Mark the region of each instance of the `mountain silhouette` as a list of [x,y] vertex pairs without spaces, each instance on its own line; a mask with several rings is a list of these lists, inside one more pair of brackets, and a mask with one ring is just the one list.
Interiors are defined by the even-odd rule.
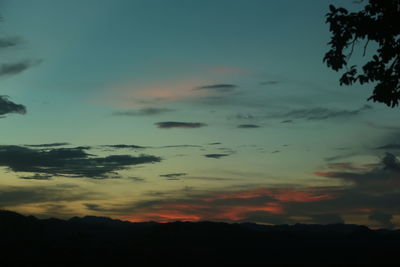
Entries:
[[52,218],[48,219],[38,219],[32,216],[25,216],[9,211],[0,211],[0,262],[11,262],[17,266],[42,266],[47,263],[56,266],[78,266],[91,264],[98,265],[107,264],[116,266],[120,263],[142,266],[151,265],[180,265],[241,264],[245,265],[254,264],[363,264],[370,263],[379,264],[400,262],[397,255],[400,250],[400,230],[372,230],[365,226],[348,224],[314,225],[303,224],[270,226],[251,223],[195,222],[180,222],[164,223],[148,222],[134,223],[103,217],[88,216],[84,217],[74,217],[68,220]]

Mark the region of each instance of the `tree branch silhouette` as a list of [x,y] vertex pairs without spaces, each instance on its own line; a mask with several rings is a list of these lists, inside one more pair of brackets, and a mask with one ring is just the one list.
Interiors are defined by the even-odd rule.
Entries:
[[[371,83],[375,84],[372,95],[367,99],[383,103],[390,107],[394,107],[398,106],[400,98],[400,27],[398,27],[400,15],[400,0],[369,0],[364,9],[358,12],[350,12],[346,9],[341,7],[337,8],[332,5],[329,6],[330,12],[326,14],[326,23],[330,24],[331,39],[329,43],[330,49],[325,55],[323,60],[329,68],[338,71],[345,68],[346,70],[340,79],[340,85],[351,85],[357,82],[361,84]],[[375,42],[378,47],[370,60],[363,65],[361,69],[354,65],[347,67],[356,45],[361,40],[366,40],[363,49],[363,57],[365,57],[367,48],[371,41]]]

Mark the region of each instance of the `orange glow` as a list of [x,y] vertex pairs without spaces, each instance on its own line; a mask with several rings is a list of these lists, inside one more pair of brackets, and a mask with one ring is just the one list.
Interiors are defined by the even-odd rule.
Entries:
[[[335,194],[318,194],[310,192],[305,191],[301,191],[293,189],[258,189],[254,190],[235,193],[217,194],[217,198],[227,199],[231,198],[244,199],[255,198],[264,196],[268,196],[280,201],[285,202],[311,202],[325,200],[335,198]],[[214,199],[210,198],[207,198],[206,201],[210,202]]]
[[285,213],[281,204],[277,202],[270,202],[268,203],[264,203],[263,205],[251,206],[243,206],[231,207],[230,209],[226,210],[219,214],[215,215],[214,219],[226,219],[234,221],[241,220],[245,219],[247,217],[248,213],[256,211],[264,211],[275,214],[280,214]]
[[151,212],[143,212],[145,213],[138,215],[140,216],[133,216],[126,219],[129,221],[136,222],[155,221],[163,223],[177,221],[197,221],[201,220],[201,216],[192,214],[187,214],[179,211],[173,210],[167,210],[169,211]]
[[314,175],[322,177],[333,177],[335,176],[331,173],[327,172],[314,172]]
[[278,192],[274,195],[273,196],[274,198],[283,202],[312,202],[331,199],[335,198],[335,195],[331,194],[316,194],[308,192],[289,190],[285,190],[287,191],[282,191]]
[[142,87],[130,86],[122,86],[114,87],[112,91],[113,95],[111,96],[106,96],[107,102],[116,105],[129,107],[136,106],[145,106],[156,103],[168,103],[175,102],[187,99],[193,99],[214,94],[216,93],[209,90],[194,90],[198,87],[214,83],[215,82],[205,79],[189,79],[173,82],[168,81],[150,84],[147,86]]
[[[179,221],[222,220],[238,221],[246,219],[253,212],[262,211],[273,214],[285,214],[284,207],[285,202],[314,202],[336,198],[336,195],[331,193],[322,193],[314,192],[319,189],[311,188],[307,190],[285,189],[258,189],[239,192],[215,193],[210,196],[196,199],[191,199],[190,203],[184,200],[181,202],[176,201],[153,206],[128,218],[128,220],[135,221],[153,221],[164,222]],[[247,199],[256,199],[264,196],[271,198],[271,201],[260,199],[260,203],[245,200]],[[237,199],[234,203],[222,200]],[[239,200],[242,199],[243,203]]]
[[230,193],[226,193],[216,194],[218,198],[227,199],[235,199],[233,198],[240,199],[247,199],[259,197],[264,196],[268,196],[268,195],[270,192],[270,190],[262,189],[257,189],[253,190],[240,192]]

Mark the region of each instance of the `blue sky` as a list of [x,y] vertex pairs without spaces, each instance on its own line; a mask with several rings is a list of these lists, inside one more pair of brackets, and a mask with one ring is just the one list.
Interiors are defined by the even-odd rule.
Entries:
[[[366,101],[373,86],[339,87],[340,74],[328,69],[322,61],[330,37],[324,16],[331,4],[357,9],[359,5],[345,1],[261,1],[256,0],[180,1],[106,1],[26,1],[0,1],[1,15],[0,40],[14,40],[12,44],[0,48],[2,70],[13,64],[22,64],[25,68],[15,72],[5,71],[0,76],[0,95],[26,107],[26,114],[1,114],[0,178],[0,207],[40,216],[104,215],[131,220],[200,220],[205,219],[229,221],[249,220],[262,223],[325,222],[363,223],[375,227],[399,225],[400,209],[388,205],[399,196],[392,183],[398,183],[396,168],[388,171],[385,164],[392,159],[397,165],[399,127],[396,121],[398,110]],[[382,188],[382,198],[376,198],[372,188]],[[356,53],[354,63],[364,60]]]

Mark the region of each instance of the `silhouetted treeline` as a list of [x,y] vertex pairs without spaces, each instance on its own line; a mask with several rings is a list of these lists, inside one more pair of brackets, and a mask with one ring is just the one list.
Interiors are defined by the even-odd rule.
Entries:
[[42,266],[49,263],[55,266],[103,265],[118,266],[117,263],[128,262],[129,266],[160,265],[186,266],[220,264],[259,264],[280,263],[284,264],[371,263],[377,264],[390,263],[400,263],[398,253],[400,249],[400,230],[371,230],[365,226],[340,224],[324,225],[307,225],[301,224],[291,225],[267,226],[250,223],[233,224],[214,222],[191,222],[157,223],[153,222],[133,223],[110,219],[110,218],[89,216],[81,218],[75,217],[68,220],[50,219],[40,220],[32,216],[25,216],[9,211],[0,211],[0,266],[10,266],[8,262],[12,262],[17,266]]

